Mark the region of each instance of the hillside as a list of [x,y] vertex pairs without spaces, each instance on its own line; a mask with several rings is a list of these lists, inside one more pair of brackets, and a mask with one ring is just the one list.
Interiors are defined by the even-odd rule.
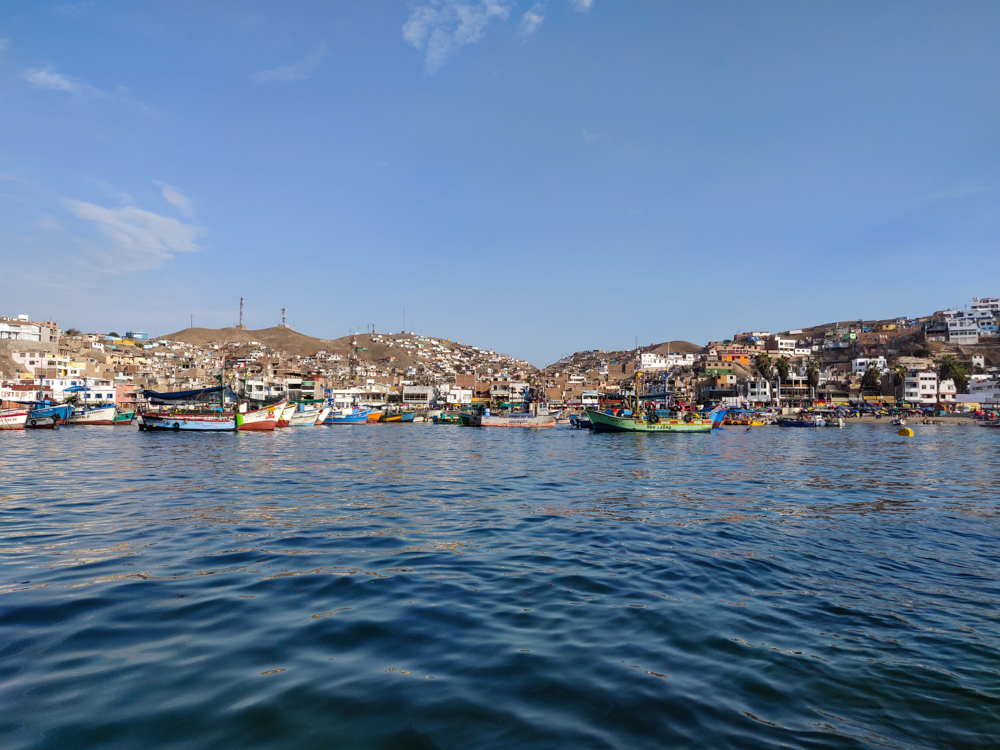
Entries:
[[645,351],[663,355],[670,353],[677,353],[681,354],[688,353],[697,353],[701,352],[703,347],[699,345],[689,342],[680,340],[666,342],[645,348]]
[[184,342],[196,346],[203,346],[207,344],[244,343],[257,342],[274,350],[302,356],[313,356],[318,351],[325,350],[330,351],[334,341],[311,337],[286,327],[277,326],[272,328],[253,330],[245,330],[234,327],[217,329],[197,328],[190,328],[160,337],[156,340],[167,340]]

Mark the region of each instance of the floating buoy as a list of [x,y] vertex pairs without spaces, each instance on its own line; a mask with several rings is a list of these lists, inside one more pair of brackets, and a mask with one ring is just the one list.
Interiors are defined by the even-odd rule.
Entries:
[[906,427],[899,429],[898,434],[900,436],[909,437],[913,437],[914,433],[912,429]]

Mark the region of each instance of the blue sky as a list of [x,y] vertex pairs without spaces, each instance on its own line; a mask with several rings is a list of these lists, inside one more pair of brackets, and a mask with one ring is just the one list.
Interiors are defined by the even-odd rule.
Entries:
[[373,324],[382,332],[408,329],[494,348],[544,364],[572,351],[682,338],[701,343],[748,329],[779,330],[834,320],[921,314],[1000,291],[997,239],[1000,235],[1000,3],[613,2],[600,0],[279,2],[5,2],[0,17],[0,314],[26,313],[89,330],[136,329],[164,335],[187,325],[232,326],[243,295],[249,328],[276,325],[282,306],[298,331],[331,338]]

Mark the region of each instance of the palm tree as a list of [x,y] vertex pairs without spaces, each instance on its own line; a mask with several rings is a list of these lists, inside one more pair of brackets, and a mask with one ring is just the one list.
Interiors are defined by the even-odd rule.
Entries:
[[781,381],[787,381],[790,371],[790,360],[786,355],[781,355],[775,364],[775,368],[778,372],[779,377]]
[[870,362],[862,378],[862,386],[869,389],[874,388],[878,385],[881,377],[881,370],[876,362]]
[[893,370],[893,385],[896,387],[903,385],[908,374],[907,368],[901,364],[897,364]]
[[771,372],[772,366],[772,362],[770,356],[765,353],[760,353],[754,356],[754,365],[762,377],[767,378]]
[[809,386],[816,388],[819,383],[820,371],[818,365],[813,361],[809,361],[806,367],[806,373]]

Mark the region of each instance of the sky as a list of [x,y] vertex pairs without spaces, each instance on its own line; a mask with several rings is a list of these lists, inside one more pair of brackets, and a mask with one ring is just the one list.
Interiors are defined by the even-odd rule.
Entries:
[[618,349],[674,339],[703,343],[752,329],[777,331],[840,320],[926,314],[1000,292],[1000,2],[709,2],[577,0],[435,0],[343,2],[59,2],[3,0],[0,15],[0,314],[57,320],[63,328],[163,335],[188,327],[235,325],[242,295],[249,329],[277,325],[283,306],[294,329],[323,338],[370,330],[408,330],[499,350],[543,366],[580,349]]

